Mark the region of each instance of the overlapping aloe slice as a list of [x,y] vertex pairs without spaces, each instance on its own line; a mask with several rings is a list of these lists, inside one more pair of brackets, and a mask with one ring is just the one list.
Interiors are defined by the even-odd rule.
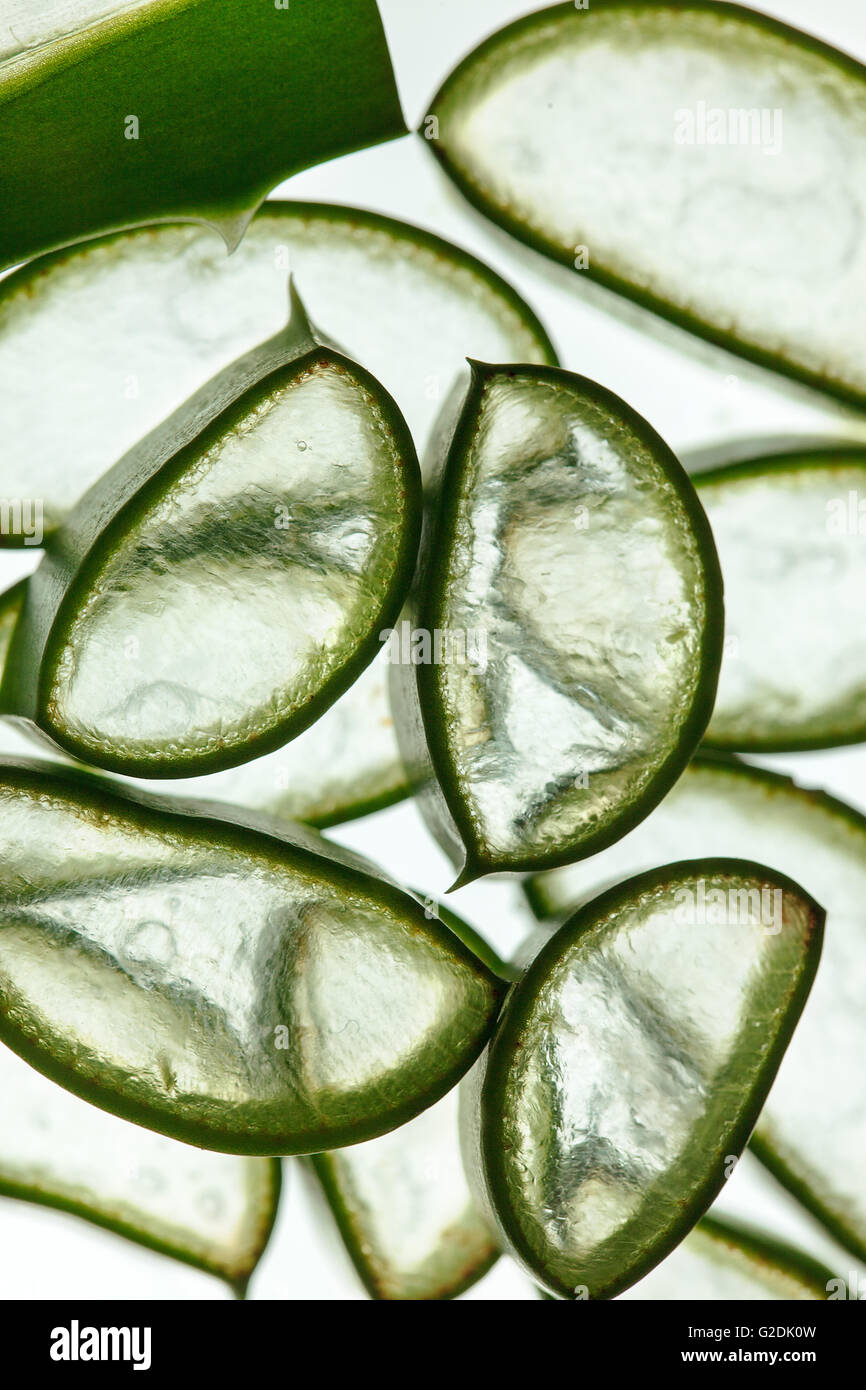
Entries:
[[395,1300],[436,1300],[456,1297],[485,1274],[499,1255],[498,1245],[470,1193],[463,1168],[458,1137],[457,1096],[456,1088],[421,1116],[389,1134],[365,1144],[316,1156],[313,1162],[347,1248],[364,1285],[373,1298]]
[[866,739],[866,660],[862,635],[866,621],[866,450],[843,448],[770,456],[713,470],[694,479],[712,527],[726,582],[726,647],[715,709],[705,738],[711,746],[747,751],[774,751],[848,743]]
[[220,1276],[242,1292],[268,1240],[279,1200],[281,1176],[278,1160],[223,1155],[192,1148],[115,1117],[81,1101],[48,1080],[5,1047],[0,1047],[0,1093],[3,1105],[3,1124],[0,1130],[0,1193],[73,1213],[121,1235]]
[[866,69],[852,59],[766,16],[727,4],[593,0],[587,7],[563,3],[516,21],[484,42],[454,70],[430,105],[439,127],[429,146],[470,201],[525,242],[712,340],[859,404],[866,400],[866,361],[860,329],[866,303],[866,254],[858,231],[865,211],[862,173],[866,160]]
[[715,859],[674,864],[628,881],[580,910],[551,939],[511,991],[491,1042],[470,1080],[466,1113],[466,1150],[475,1189],[510,1249],[544,1286],[563,1297],[610,1298],[621,1292],[664,1257],[702,1215],[724,1182],[727,1162],[744,1148],[811,986],[819,958],[824,913],[795,883],[745,860]]
[[[403,134],[405,128],[376,0],[332,0],[325,11],[315,0],[254,4],[239,0],[79,0],[71,4],[4,0],[0,12],[0,199],[4,212],[0,237],[0,268],[99,232],[169,217],[209,220],[219,225],[229,245],[236,244],[254,208],[277,182],[311,164]],[[195,54],[195,61],[177,61],[177,54]]]
[[622,1296],[624,1300],[772,1301],[827,1300],[834,1278],[832,1272],[802,1252],[762,1234],[726,1221],[708,1217],[652,1272]]
[[721,650],[721,584],[710,531],[690,483],[661,438],[622,401],[596,384],[556,369],[475,365],[471,386],[444,461],[416,585],[416,637],[397,674],[395,715],[405,759],[431,825],[462,867],[461,882],[489,870],[541,867],[582,858],[618,838],[658,802],[694,751],[712,708]]
[[190,1143],[231,1153],[271,1154],[308,1153],[370,1139],[413,1117],[446,1093],[476,1057],[496,1015],[500,985],[491,971],[430,911],[309,831],[274,836],[271,823],[254,830],[209,807],[195,817],[152,799],[134,800],[108,793],[104,780],[9,762],[0,777],[0,1038],[44,1074],[106,1110]]
[[866,1260],[866,1198],[862,1178],[866,1141],[866,1091],[861,1060],[866,1043],[862,1002],[866,985],[866,820],[856,810],[825,794],[800,789],[789,779],[730,760],[696,758],[661,806],[629,836],[591,862],[532,878],[528,885],[531,904],[540,916],[562,917],[602,888],[659,862],[683,856],[755,854],[779,871],[798,876],[827,908],[828,922],[822,961],[814,989],[760,1119],[753,1145],[762,1159],[829,1228],[841,1243]]
[[[430,426],[469,354],[489,361],[556,362],[550,342],[531,309],[489,268],[451,244],[405,224],[354,209],[271,200],[260,209],[233,257],[208,229],[191,225],[150,227],[99,240],[36,261],[0,283],[0,423],[4,444],[0,469],[0,496],[42,502],[44,531],[49,534],[88,487],[218,371],[283,327],[286,277],[291,272],[328,333],[378,378],[396,399],[420,449],[425,445]],[[44,410],[44,381],[52,382],[52,410]],[[10,530],[0,544],[21,545],[22,537]]]
[[26,581],[22,581],[0,594],[0,679],[3,673],[12,635],[22,607],[26,590]]
[[307,726],[345,690],[379,650],[380,632],[399,610],[414,563],[419,521],[420,478],[412,441],[392,398],[363,369],[316,341],[296,298],[291,323],[283,333],[229,367],[129,453],[84,496],[30,581],[10,646],[0,699],[3,712],[30,720],[69,753],[100,767],[135,776],[176,777],[227,768],[279,746]]

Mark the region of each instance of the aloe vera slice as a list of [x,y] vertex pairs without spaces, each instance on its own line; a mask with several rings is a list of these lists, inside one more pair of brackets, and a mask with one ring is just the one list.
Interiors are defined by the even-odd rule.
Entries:
[[536,914],[559,919],[604,887],[672,857],[757,854],[781,873],[798,874],[826,907],[829,919],[821,965],[814,989],[760,1119],[752,1146],[777,1177],[859,1258],[866,1259],[866,1194],[862,1179],[866,1140],[866,1091],[861,1060],[866,1044],[862,1003],[866,982],[866,817],[825,793],[803,790],[788,778],[727,759],[702,757],[695,760],[660,807],[634,832],[590,863],[531,878],[526,887]]
[[824,912],[792,882],[744,860],[712,859],[669,865],[621,884],[580,910],[544,946],[509,995],[490,1044],[468,1084],[466,1150],[473,1187],[509,1249],[544,1287],[564,1297],[613,1298],[660,1261],[701,1217],[726,1180],[726,1162],[745,1146],[811,986],[820,952]]
[[[325,11],[316,0],[251,5],[245,0],[80,0],[71,5],[35,6],[4,0],[0,17],[0,162],[4,216],[0,236],[0,268],[94,234],[147,221],[171,218],[207,220],[219,226],[230,248],[238,242],[254,208],[280,180],[317,162],[401,135],[406,131],[376,0],[332,0]],[[176,62],[177,54],[195,54],[195,62]]]
[[652,1272],[622,1296],[624,1300],[743,1301],[779,1301],[826,1300],[834,1277],[831,1271],[799,1250],[765,1235],[726,1221],[708,1217]]
[[861,406],[866,398],[866,361],[860,329],[866,304],[866,253],[857,236],[865,205],[858,171],[866,158],[866,70],[857,61],[769,17],[733,5],[684,0],[675,4],[593,0],[590,6],[560,4],[520,19],[483,42],[450,75],[430,105],[439,130],[429,146],[468,200],[520,240],[710,340]]
[[0,780],[0,1039],[54,1081],[102,1108],[178,1139],[223,1152],[270,1155],[314,1152],[370,1139],[414,1117],[446,1093],[476,1057],[496,1016],[500,986],[493,974],[431,911],[310,831],[277,831],[271,822],[243,824],[203,802],[193,816],[155,798],[117,796],[101,779],[9,761]]
[[413,1121],[383,1137],[351,1148],[317,1155],[312,1162],[353,1263],[371,1298],[390,1300],[438,1300],[455,1298],[482,1277],[499,1256],[499,1247],[470,1194],[462,1163],[458,1133],[458,1098],[456,1089]]
[[862,638],[866,607],[866,450],[843,448],[769,456],[712,470],[693,479],[715,535],[726,583],[727,641],[715,709],[705,738],[709,746],[752,752],[812,748],[866,740],[866,667]]
[[[527,304],[488,267],[449,243],[409,225],[355,209],[271,200],[260,209],[235,253],[227,259],[220,239],[201,226],[153,226],[94,241],[38,260],[0,282],[0,427],[4,440],[0,474],[0,496],[42,503],[44,531],[49,534],[90,485],[211,377],[284,326],[285,280],[291,271],[329,333],[382,381],[397,401],[421,450],[441,404],[469,354],[489,360],[556,363],[550,340]],[[22,545],[21,534],[0,535],[0,545]],[[52,411],[44,410],[45,378],[51,379]]]
[[220,770],[270,751],[304,729],[345,690],[379,650],[380,632],[399,611],[414,563],[420,515],[420,474],[408,429],[389,395],[362,369],[316,340],[296,297],[291,322],[284,332],[228,368],[120,461],[82,499],[31,579],[9,651],[0,699],[3,712],[28,719],[70,754],[99,767],[134,776],[168,777]]
[[198,1150],[109,1115],[67,1093],[20,1060],[7,1047],[0,1047],[0,1093],[3,1099],[3,1126],[0,1132],[0,1194],[73,1213],[111,1231],[221,1277],[242,1293],[267,1243],[276,1214],[282,1182],[279,1160],[224,1155]]
[[487,871],[538,868],[582,858],[618,838],[659,801],[692,754],[710,715],[719,665],[722,627],[721,584],[710,531],[690,483],[662,439],[615,395],[583,378],[551,368],[475,366],[473,379],[444,461],[416,582],[415,625],[422,639],[395,669],[397,729],[407,766],[432,828],[461,867],[460,883]]

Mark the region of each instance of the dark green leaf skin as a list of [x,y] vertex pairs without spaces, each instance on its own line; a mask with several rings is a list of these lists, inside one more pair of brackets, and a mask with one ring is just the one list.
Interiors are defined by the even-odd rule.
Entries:
[[[0,268],[95,234],[160,219],[205,220],[223,225],[228,244],[237,243],[253,210],[273,186],[288,176],[318,162],[404,134],[405,127],[378,8],[374,0],[293,0],[285,7],[242,0],[157,0],[115,16],[0,67],[0,202],[5,210],[0,235]],[[127,139],[125,121],[132,114],[139,120],[138,139]]]
[[[708,1209],[725,1182],[727,1160],[740,1154],[748,1141],[810,991],[820,959],[825,913],[800,887],[782,875],[743,860],[707,859],[668,865],[621,883],[578,910],[549,940],[508,995],[491,1042],[465,1084],[461,1121],[465,1157],[474,1193],[498,1228],[506,1247],[538,1282],[560,1298],[614,1299],[669,1254]],[[781,891],[794,914],[770,947],[760,947],[765,982],[759,994],[741,1002],[742,1018],[714,1014],[716,1003],[695,993],[708,988],[699,957],[710,941],[705,935],[690,950],[652,960],[653,941],[616,947],[617,921],[624,921],[633,904],[659,903],[675,886],[693,884],[697,879],[768,884]],[[554,977],[567,981],[566,964],[576,982],[591,968],[606,982],[610,1026],[604,1040],[611,1052],[592,1054],[591,1031],[599,1011],[582,1026],[545,1011],[546,1064],[539,1053],[541,995]],[[684,1104],[713,1051],[706,1045],[714,1027],[725,1040],[725,1064],[713,1061],[705,1111],[693,1124],[691,1147],[676,1149],[685,1171],[675,1174],[655,1160],[652,1136],[683,1131],[676,1105]],[[569,1074],[556,1046],[560,1035],[564,1057],[568,1047],[582,1055],[586,1092],[601,1085],[590,1065],[609,1066],[609,1088],[629,1057],[630,1090],[617,1113],[597,1095],[603,1118],[576,1107],[562,1086]],[[559,1195],[559,1242],[556,1253],[548,1233],[557,1215],[543,1202],[568,1160],[590,1183],[589,1141],[595,1142],[598,1183],[603,1197],[585,1196],[579,1184]],[[643,1053],[632,1045],[620,1017],[658,1046],[660,1057],[677,1060],[670,1075],[649,1069],[641,1082]],[[674,1019],[685,998],[693,1000],[695,1017],[711,1021],[695,1025],[692,1056],[688,1028],[678,1039]],[[557,1109],[549,1114],[546,1093],[511,1078],[530,1072],[534,1055]],[[725,966],[736,978],[742,971],[742,941],[724,945]],[[669,968],[671,997],[679,1000],[668,1020],[664,993],[653,1003],[653,988]],[[582,1214],[581,1237],[592,1252],[579,1260],[577,1231],[565,1208]],[[619,1135],[640,1135],[641,1148],[632,1153]],[[537,1209],[525,1205],[530,1181],[539,1195]],[[668,923],[656,924],[659,945]],[[609,1235],[597,1235],[593,1218]],[[621,1218],[610,1222],[618,1202]]]
[[623,423],[652,454],[677,497],[700,554],[705,607],[702,633],[700,675],[691,694],[688,714],[680,723],[680,739],[674,752],[659,766],[635,802],[621,806],[615,819],[551,852],[508,859],[488,852],[468,811],[448,749],[437,692],[436,666],[395,664],[391,672],[391,701],[407,777],[433,835],[461,870],[453,889],[493,871],[524,872],[575,862],[609,846],[646,817],[676,781],[696,749],[711,715],[722,657],[724,619],[722,577],[708,522],[692,485],[675,456],[648,423],[619,398],[595,382],[555,367],[499,366],[471,362],[474,375],[464,400],[454,397],[444,406],[423,471],[429,483],[418,563],[406,611],[413,626],[432,633],[448,626],[441,615],[447,578],[447,553],[457,531],[460,491],[484,393],[491,382],[502,377],[566,386]]
[[[0,837],[10,836],[0,908],[0,1040],[50,1079],[105,1110],[185,1142],[222,1152],[268,1156],[316,1152],[372,1139],[410,1120],[450,1090],[478,1056],[497,1016],[503,984],[456,936],[416,900],[385,879],[371,876],[367,862],[298,825],[290,830],[266,817],[235,818],[222,806],[116,794],[97,776],[10,760],[0,770]],[[35,876],[20,870],[21,849],[39,856],[41,825],[48,839]],[[86,1027],[62,1021],[65,1007],[80,1020],[86,999]],[[217,881],[220,885],[217,920],[208,906]],[[276,1047],[273,1035],[282,1027],[292,1045]],[[58,995],[50,981],[55,969],[63,988]]]
[[829,1287],[834,1278],[833,1272],[826,1266],[803,1251],[766,1233],[727,1219],[708,1215],[699,1223],[697,1230],[708,1235],[714,1240],[736,1252],[740,1251],[757,1265],[764,1268],[769,1283],[777,1274],[798,1281],[817,1301],[827,1301],[829,1294]]
[[[512,209],[497,202],[493,194],[468,176],[449,151],[446,114],[454,91],[471,75],[478,81],[477,66],[489,62],[494,71],[503,61],[502,44],[531,35],[545,22],[571,18],[580,23],[593,13],[604,14],[635,6],[635,0],[592,0],[585,12],[576,10],[570,0],[564,1],[519,18],[487,38],[458,64],[433,97],[428,110],[440,120],[441,138],[424,141],[465,199],[486,217],[520,241],[553,260],[574,269],[574,252],[537,228],[528,226]],[[865,391],[847,379],[841,369],[821,371],[739,336],[724,324],[710,321],[655,294],[644,285],[629,280],[605,263],[604,246],[592,247],[590,261],[579,273],[705,340],[765,368],[810,386],[862,411],[866,403]],[[853,57],[771,16],[726,0],[688,0],[672,5],[669,0],[644,0],[640,8],[647,10],[657,7],[729,17],[753,28],[757,33],[788,41],[825,63],[830,70],[840,72],[855,87],[866,94],[866,67]]]
[[[317,339],[294,289],[289,327],[223,371],[114,466],[84,496],[49,543],[41,565],[28,582],[24,603],[9,646],[0,694],[0,713],[29,722],[66,752],[86,763],[130,776],[165,778],[203,774],[234,766],[278,748],[310,725],[346,690],[380,650],[379,632],[396,620],[413,572],[421,523],[421,485],[417,457],[406,424],[392,399],[368,373]],[[380,609],[349,659],[302,705],[268,730],[205,753],[180,750],[169,759],[155,760],[115,755],[92,742],[84,743],[53,721],[47,707],[59,657],[83,596],[87,594],[104,559],[173,482],[277,386],[292,382],[323,361],[349,373],[376,400],[402,462],[401,482],[404,517],[400,546]]]

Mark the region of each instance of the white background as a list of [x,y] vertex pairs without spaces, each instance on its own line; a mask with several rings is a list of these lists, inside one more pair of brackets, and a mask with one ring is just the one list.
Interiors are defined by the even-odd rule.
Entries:
[[[564,366],[604,383],[634,405],[680,454],[738,437],[828,433],[866,437],[866,427],[838,408],[688,337],[523,248],[485,223],[450,187],[421,140],[411,137],[316,168],[282,185],[277,195],[358,205],[425,225],[488,261],[529,300],[552,335]],[[0,1198],[0,1298],[230,1298],[220,1281],[101,1232],[74,1218]],[[538,6],[507,0],[380,0],[407,121],[415,129],[445,74],[485,35]],[[365,1296],[333,1232],[313,1199],[306,1177],[290,1162],[277,1230],[250,1288],[253,1299],[351,1299]],[[439,897],[454,878],[449,865],[430,840],[412,807],[404,804],[333,833],[384,865],[393,875]],[[747,1156],[726,1188],[719,1205],[768,1226],[809,1248],[846,1274],[853,1265]],[[771,0],[762,8],[866,60],[866,3],[862,0]],[[453,896],[452,904],[505,954],[521,938],[529,922],[514,883],[501,881],[471,885]],[[866,747],[763,759],[806,785],[821,785],[866,811]],[[530,1284],[504,1259],[466,1297],[492,1299],[535,1298]],[[34,566],[36,556],[0,552],[0,589]],[[362,345],[350,345],[362,361]]]

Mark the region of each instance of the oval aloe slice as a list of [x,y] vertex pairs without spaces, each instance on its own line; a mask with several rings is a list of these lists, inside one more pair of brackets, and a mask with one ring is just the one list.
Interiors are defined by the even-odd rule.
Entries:
[[[791,881],[742,860],[701,860],[667,866],[627,882],[584,907],[555,934],[511,991],[489,1047],[473,1075],[467,1113],[467,1151],[474,1187],[511,1251],[540,1283],[563,1297],[613,1298],[655,1266],[699,1220],[725,1181],[726,1161],[744,1148],[807,996],[820,955],[824,912]],[[763,918],[766,901],[773,907],[773,918]]]
[[112,1113],[205,1148],[252,1154],[308,1153],[374,1138],[421,1112],[451,1088],[478,1054],[498,1010],[499,983],[485,965],[419,902],[371,874],[309,830],[275,834],[224,818],[216,807],[201,805],[196,817],[153,799],[115,796],[100,779],[7,762],[0,783],[0,1038],[48,1077]]
[[457,861],[463,861],[459,883],[491,870],[517,870],[569,862],[594,852],[619,837],[659,801],[694,751],[712,707],[720,657],[722,623],[721,584],[710,531],[688,479],[661,438],[621,400],[593,382],[555,369],[474,365],[472,383],[444,462],[416,583],[415,634],[402,662],[395,665],[398,735],[431,826]]
[[862,1179],[866,1140],[866,1088],[861,1061],[866,1045],[862,998],[866,949],[866,817],[825,793],[803,790],[787,778],[726,759],[702,757],[695,760],[659,808],[635,831],[591,862],[537,876],[526,885],[533,908],[540,916],[561,918],[603,888],[662,861],[679,856],[743,856],[753,853],[782,873],[798,874],[827,908],[828,920],[821,966],[815,986],[761,1116],[752,1146],[777,1177],[859,1258],[866,1260],[866,1193]]
[[33,577],[10,645],[0,698],[3,712],[28,719],[74,757],[131,776],[172,777],[219,770],[273,750],[306,727],[346,689],[379,650],[380,631],[399,611],[414,563],[420,515],[420,476],[411,438],[393,401],[368,373],[314,338],[298,300],[286,331],[228,368],[119,462],[79,503]]
[[470,1194],[463,1167],[458,1136],[457,1088],[416,1119],[383,1137],[351,1148],[318,1155],[312,1161],[350,1256],[368,1293],[377,1300],[438,1300],[454,1298],[478,1281],[499,1257],[499,1247]]
[[866,659],[862,639],[866,606],[866,453],[862,448],[842,448],[771,456],[712,470],[693,479],[716,539],[726,583],[726,647],[716,704],[705,739],[709,746],[753,752],[811,748],[866,740]]
[[69,1094],[20,1060],[7,1047],[0,1047],[0,1083],[4,1120],[0,1138],[0,1194],[69,1212],[132,1240],[221,1277],[241,1295],[268,1241],[276,1214],[280,1192],[281,1174],[279,1160],[241,1157],[198,1150],[109,1115]]
[[[219,225],[230,247],[239,240],[254,208],[280,180],[317,162],[404,134],[405,128],[376,0],[331,0],[326,17],[315,0],[250,5],[247,0],[80,0],[21,8],[4,0],[0,24],[0,163],[4,214],[0,237],[0,268],[102,231],[168,217],[203,219]],[[166,56],[195,53],[195,62],[176,62]],[[62,132],[62,139],[46,140],[49,129]]]
[[780,1301],[827,1300],[834,1278],[831,1271],[799,1250],[765,1235],[730,1222],[708,1217],[652,1272],[622,1296],[624,1300],[679,1301]]
[[690,0],[675,4],[593,0],[589,7],[564,3],[520,19],[482,43],[449,77],[430,105],[439,130],[429,146],[467,198],[513,235],[572,268],[580,253],[582,272],[716,343],[860,405],[866,401],[866,358],[862,339],[865,251],[858,237],[864,199],[855,171],[866,156],[866,69],[849,57],[769,17],[732,5]]
[[[285,280],[291,271],[335,340],[367,366],[397,400],[420,450],[468,354],[487,360],[556,363],[548,336],[527,304],[494,272],[460,248],[407,224],[351,208],[270,200],[260,209],[235,253],[227,259],[222,243],[208,229],[192,225],[153,226],[94,241],[36,261],[0,282],[0,429],[4,442],[0,472],[0,496],[23,505],[40,501],[43,531],[48,535],[99,476],[185,402],[206,380],[285,326]],[[0,545],[20,546],[25,538],[20,526],[0,535]],[[46,377],[52,382],[52,411],[43,409]]]

